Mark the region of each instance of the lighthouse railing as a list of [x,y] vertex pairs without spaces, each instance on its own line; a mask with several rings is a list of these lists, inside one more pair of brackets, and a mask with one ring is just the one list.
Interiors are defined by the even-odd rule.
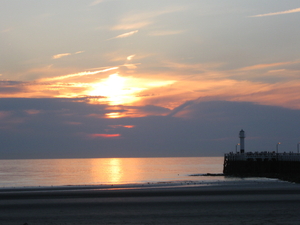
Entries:
[[287,153],[286,152],[282,153],[269,152],[265,151],[266,152],[259,152],[235,153],[232,152],[225,154],[225,160],[234,161],[245,161],[249,160],[258,161],[258,160],[265,161],[272,161],[270,160],[277,161],[300,161],[300,154],[291,152]]

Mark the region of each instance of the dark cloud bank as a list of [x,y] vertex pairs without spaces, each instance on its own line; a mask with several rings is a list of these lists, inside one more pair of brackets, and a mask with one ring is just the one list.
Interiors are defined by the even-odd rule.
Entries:
[[[182,107],[177,108],[175,113],[170,111],[169,116],[153,116],[129,118],[110,119],[104,118],[105,113],[109,112],[106,105],[91,105],[77,99],[39,99],[0,99],[0,155],[1,159],[14,158],[82,158],[120,157],[151,157],[204,156],[221,156],[228,151],[235,151],[235,146],[239,142],[238,133],[243,128],[246,132],[246,150],[253,151],[275,151],[277,142],[282,142],[279,151],[297,151],[297,144],[300,140],[300,110],[294,110],[278,107],[258,105],[250,103],[227,102],[223,101],[199,102],[190,102]],[[167,109],[151,106],[137,108],[142,111],[148,110],[166,112]],[[120,136],[107,138],[103,137],[107,134],[120,134]],[[101,134],[94,138],[92,134]],[[129,110],[124,107],[122,111]]]

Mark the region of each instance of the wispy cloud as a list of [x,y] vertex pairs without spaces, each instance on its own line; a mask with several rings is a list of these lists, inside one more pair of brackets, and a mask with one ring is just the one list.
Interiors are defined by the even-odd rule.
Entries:
[[180,71],[181,75],[184,71],[188,71],[189,74],[192,74],[197,73],[195,74],[206,72],[210,72],[210,74],[213,70],[215,74],[217,70],[217,69],[225,64],[223,63],[203,63],[189,64],[174,62],[170,61],[166,61],[165,63],[164,61],[164,66],[170,69],[172,68],[178,70],[176,71]]
[[184,32],[183,30],[165,30],[161,31],[155,31],[150,33],[149,35],[154,36],[162,36],[175,35],[180,34]]
[[[68,56],[73,55],[72,53],[59,53],[61,54],[57,54],[53,56],[52,55],[52,59],[57,59]],[[80,54],[84,52],[85,51],[78,51],[73,54]]]
[[90,6],[94,6],[99,4],[105,1],[106,0],[97,0],[93,1],[93,2],[88,5]]
[[57,54],[52,57],[53,59],[57,59],[67,56],[71,55],[71,53],[60,53],[62,54]]
[[128,62],[129,61],[132,60],[135,56],[136,55],[131,55],[127,57]]
[[126,67],[128,69],[132,69],[130,70],[136,69],[139,64],[140,66],[140,63],[135,63],[137,64],[123,64],[122,66]]
[[41,110],[31,109],[27,110],[24,110],[27,114],[31,115],[35,115],[41,113]]
[[133,31],[122,34],[108,40],[114,39],[125,38],[133,35],[139,32],[137,31],[139,30],[134,30],[136,31]]
[[299,63],[299,61],[295,61],[293,62],[281,62],[277,63],[263,64],[259,64],[251,66],[245,67],[238,70],[244,71],[251,70],[256,70],[268,68],[272,67],[276,67],[286,65],[295,64]]
[[138,29],[142,28],[151,24],[153,22],[147,21],[143,21],[145,22],[134,22],[122,23],[113,27],[112,30],[125,30]]
[[251,16],[252,17],[259,17],[272,16],[286,14],[295,13],[300,12],[300,8],[296,8],[296,9],[289,10],[277,12],[271,13],[262,14]]
[[134,14],[129,15],[131,16],[126,17],[121,21],[123,22],[134,22],[147,21],[148,19],[152,19],[162,15],[178,12],[185,10],[186,10],[186,7],[180,6],[176,6],[157,11],[145,12],[138,13]]
[[60,76],[49,78],[44,78],[39,81],[43,82],[47,82],[50,81],[61,80],[70,78],[83,76],[90,75],[94,75],[96,74],[105,72],[113,70],[118,69],[118,67],[113,67],[105,69],[101,70],[93,71],[88,71],[72,74],[71,74]]
[[132,13],[121,19],[121,20],[117,26],[112,27],[112,30],[122,30],[139,29],[145,27],[154,23],[156,18],[162,15],[173,13],[181,11],[186,10],[186,7],[180,6],[174,6],[169,8],[157,11],[142,12],[136,13]]
[[285,69],[280,69],[276,70],[271,70],[267,72],[269,73],[279,73],[284,72],[287,70]]
[[10,27],[11,28],[7,28],[3,30],[0,31],[3,33],[7,33],[12,31],[14,29]]
[[80,54],[84,52],[85,51],[78,51],[73,54]]

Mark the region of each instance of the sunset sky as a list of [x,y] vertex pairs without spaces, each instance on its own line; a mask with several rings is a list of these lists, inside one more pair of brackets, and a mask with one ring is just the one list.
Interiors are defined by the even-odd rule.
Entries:
[[30,0],[2,0],[0,10],[0,158],[148,157],[175,156],[220,156],[229,151],[233,151],[239,141],[238,132],[243,128],[246,132],[246,151],[273,151],[277,142],[282,142],[280,149],[287,152],[297,150],[297,144],[300,140],[300,28],[300,0],[253,0],[249,1],[231,0],[153,0],[149,1],[133,0],[54,0],[50,1]]

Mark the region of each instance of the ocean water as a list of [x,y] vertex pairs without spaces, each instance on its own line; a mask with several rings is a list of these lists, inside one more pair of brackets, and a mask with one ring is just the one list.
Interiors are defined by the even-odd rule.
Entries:
[[241,178],[225,177],[222,175],[223,165],[223,157],[179,157],[177,158],[101,158],[79,159],[45,159],[23,160],[0,160],[0,189],[7,188],[45,188],[49,187],[62,188],[108,188],[112,186],[116,187],[129,188],[143,185],[160,186],[205,185],[233,184],[238,185],[247,182],[274,182],[274,180],[263,178]]
[[142,184],[176,182],[187,182],[218,181],[226,179],[224,176],[202,176],[202,174],[218,174],[222,173],[223,167],[223,157],[182,157],[180,158],[102,158],[80,159],[45,159],[23,160],[0,160],[0,188],[13,187],[40,187],[63,186],[105,185]]

